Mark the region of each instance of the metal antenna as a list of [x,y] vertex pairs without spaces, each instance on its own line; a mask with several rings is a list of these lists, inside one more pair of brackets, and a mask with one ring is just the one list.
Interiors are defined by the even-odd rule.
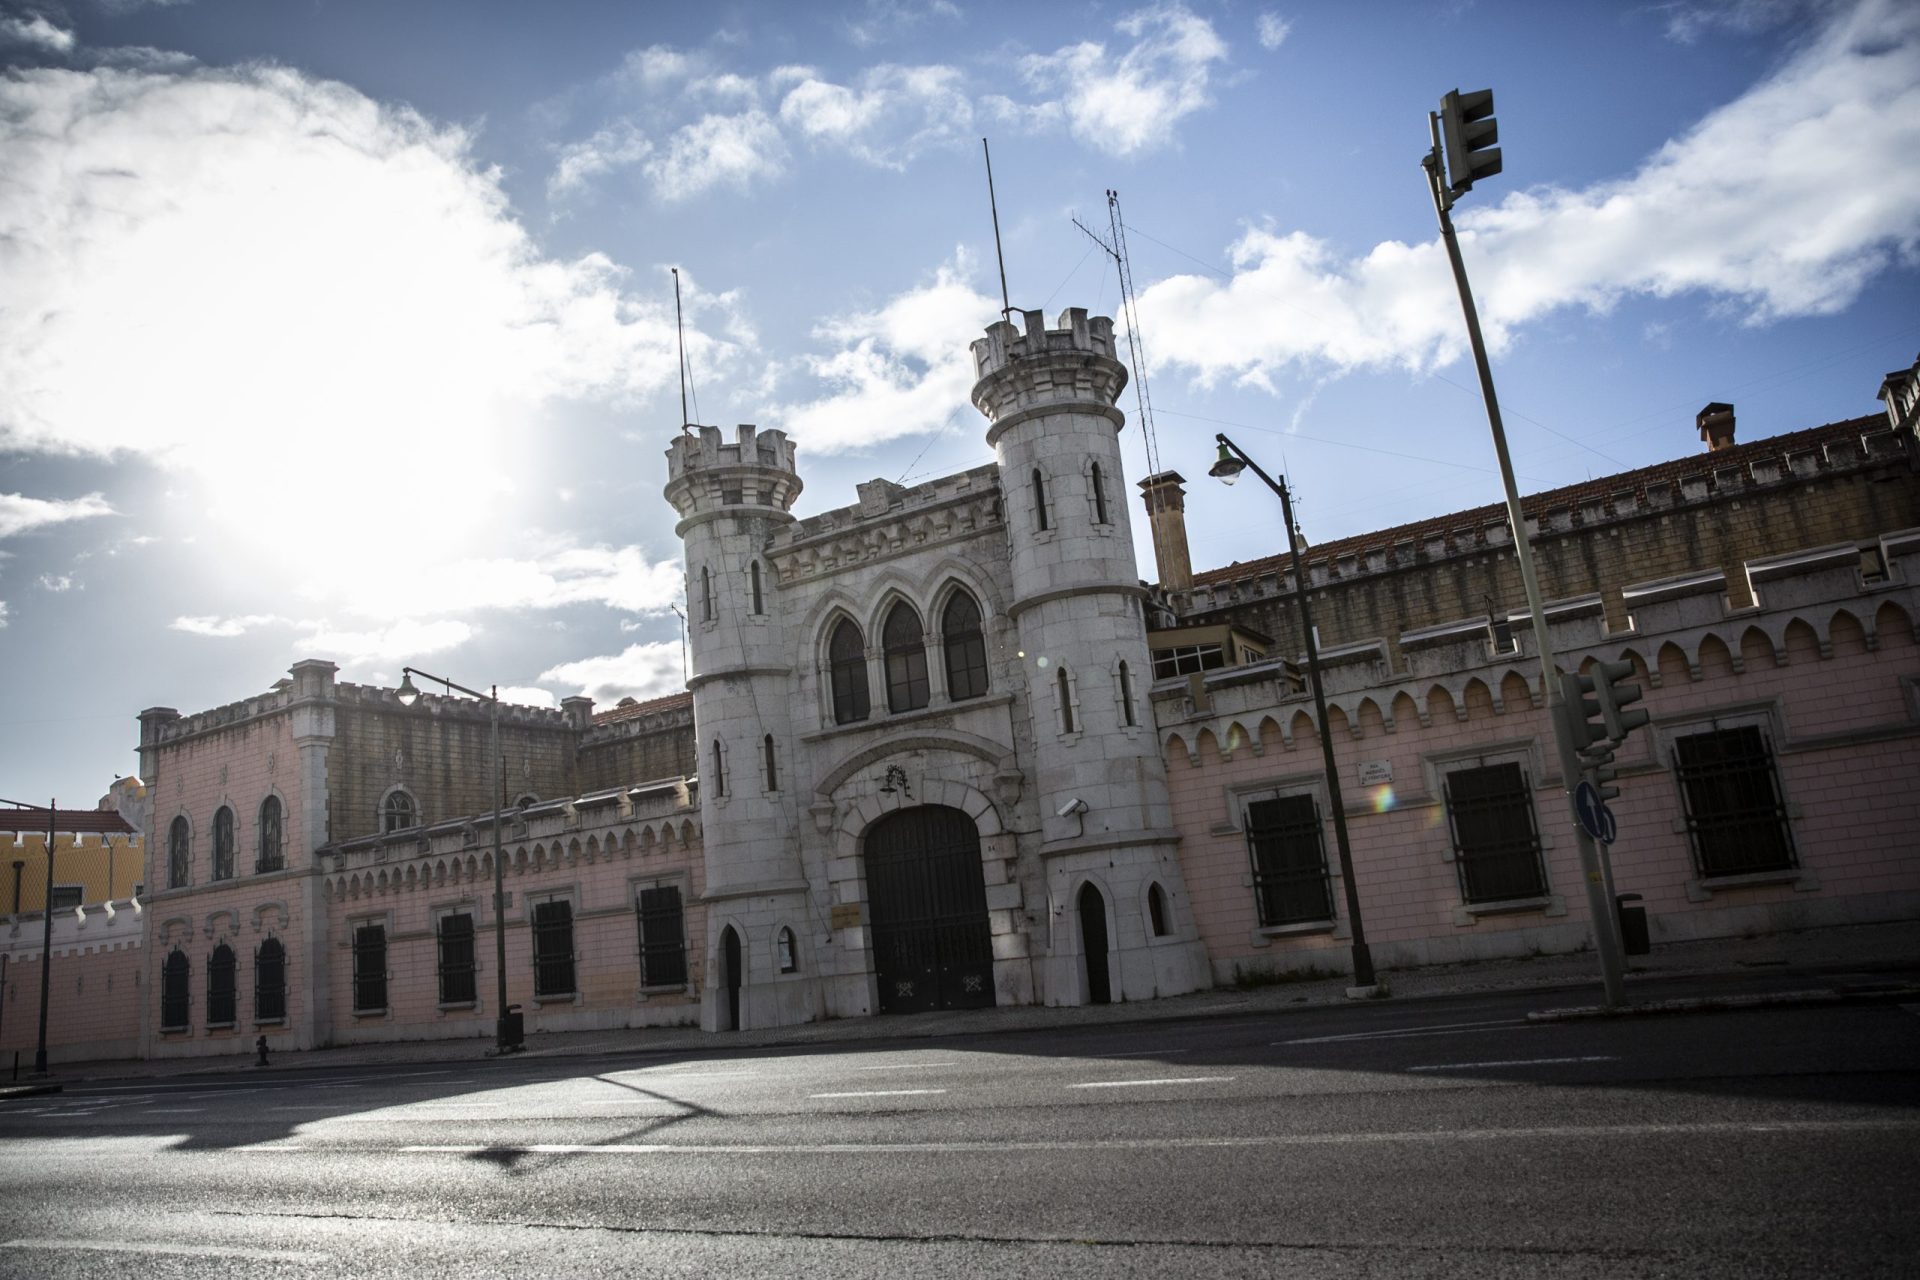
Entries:
[[687,373],[679,275],[677,267],[671,268],[674,284],[676,315],[676,330],[678,338],[678,365],[682,411],[683,434],[690,434],[690,423],[687,410]]
[[1004,321],[1010,317],[1011,310],[1007,284],[1003,250],[997,212],[997,199],[995,195],[988,141],[984,136],[982,142],[986,168],[998,266],[1003,298],[1002,316]]
[[1137,316],[1130,265],[1117,191],[1106,189],[1110,218],[1110,238],[1104,238],[1074,217],[1073,223],[1114,260],[1119,278],[1123,319],[1125,323],[1148,476],[1159,474],[1159,469],[1144,351],[1144,342]]

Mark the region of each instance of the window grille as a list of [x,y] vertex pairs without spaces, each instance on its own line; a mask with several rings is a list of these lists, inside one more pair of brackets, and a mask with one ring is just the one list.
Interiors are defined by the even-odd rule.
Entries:
[[1256,801],[1246,807],[1246,830],[1252,864],[1255,896],[1260,925],[1267,927],[1332,920],[1333,912],[1319,811],[1313,796],[1303,794]]
[[358,1013],[385,1012],[388,1006],[387,943],[384,924],[363,924],[355,928],[353,936],[353,1010]]
[[53,911],[70,911],[83,903],[84,887],[80,885],[56,885],[53,889],[51,904]]
[[388,833],[405,830],[418,824],[413,797],[405,791],[395,791],[386,798],[382,818],[382,831]]
[[638,900],[642,985],[648,987],[673,987],[687,985],[687,968],[684,940],[684,920],[680,889],[676,886],[657,886],[641,889]]
[[887,676],[888,709],[893,713],[923,708],[928,705],[930,693],[923,628],[917,612],[909,605],[900,602],[891,609],[883,626],[883,638]]
[[186,1030],[189,1025],[190,995],[190,963],[185,954],[176,948],[169,954],[162,968],[161,1023],[162,1031]]
[[955,701],[983,696],[988,692],[988,674],[986,648],[978,603],[967,592],[956,590],[946,604],[941,621],[949,698]]
[[1447,775],[1444,786],[1463,901],[1474,903],[1541,897],[1546,889],[1528,779],[1518,763],[1509,763],[1458,770]]
[[184,887],[188,880],[190,856],[190,834],[189,825],[185,816],[175,817],[170,827],[169,837],[168,884],[170,888]]
[[477,1001],[474,920],[469,912],[443,914],[438,920],[437,935],[437,967],[439,1002],[444,1005],[470,1005]]
[[284,1020],[286,1016],[286,970],[284,945],[277,939],[270,937],[262,942],[255,952],[255,1019],[262,1022]]
[[843,619],[833,631],[829,644],[829,661],[835,723],[842,724],[863,721],[871,714],[863,638],[858,628],[851,620]]
[[259,815],[258,855],[256,865],[256,872],[267,872],[281,869],[283,865],[282,812],[280,800],[274,796],[269,796],[262,803]]
[[573,946],[573,921],[571,903],[565,900],[550,900],[535,905],[533,923],[534,935],[535,997],[570,996],[576,992]]
[[221,880],[232,878],[235,873],[235,835],[233,810],[223,805],[215,814],[213,828],[213,860],[212,879]]
[[1712,877],[1791,869],[1798,866],[1770,743],[1758,727],[1746,726],[1675,738],[1675,757],[1698,874]]
[[235,954],[230,946],[223,943],[213,950],[208,967],[208,999],[207,1022],[208,1027],[231,1026],[237,1021],[237,964]]

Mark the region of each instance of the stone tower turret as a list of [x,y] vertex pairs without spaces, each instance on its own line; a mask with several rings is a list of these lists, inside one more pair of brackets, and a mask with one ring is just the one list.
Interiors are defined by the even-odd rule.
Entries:
[[[669,478],[664,494],[682,517],[676,528],[685,554],[692,695],[699,755],[700,800],[709,920],[702,1022],[709,1031],[800,1020],[775,1014],[774,964],[769,953],[774,922],[803,916],[806,894],[791,806],[780,793],[790,789],[797,761],[789,714],[793,656],[776,618],[774,574],[764,552],[774,531],[793,520],[789,508],[801,490],[793,446],[782,432],[742,424],[729,444],[715,426],[676,438],[668,452]],[[738,955],[739,973],[728,972],[729,956]],[[737,952],[726,945],[727,929],[733,929]]]
[[[986,438],[998,455],[1011,563],[1012,595],[1007,612],[1015,622],[1028,680],[1035,746],[1032,778],[1046,832],[1041,851],[1055,910],[1106,911],[1106,949],[1119,964],[1090,963],[1080,951],[1089,927],[1056,931],[1055,952],[1044,964],[1045,999],[1052,1004],[1165,995],[1206,985],[1206,967],[1181,884],[1166,774],[1147,699],[1152,669],[1118,439],[1125,417],[1114,405],[1128,378],[1116,355],[1112,321],[1077,308],[1064,311],[1052,330],[1038,311],[1023,312],[1024,331],[1003,320],[971,345],[978,377],[971,400],[992,421]],[[1184,945],[1148,936],[1151,913],[1142,910],[1154,887],[1179,905],[1171,914]]]

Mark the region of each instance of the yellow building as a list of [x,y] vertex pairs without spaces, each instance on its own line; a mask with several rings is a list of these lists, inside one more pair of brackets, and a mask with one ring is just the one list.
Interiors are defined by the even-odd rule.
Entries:
[[0,808],[0,910],[9,915],[39,912],[45,904],[47,876],[46,852],[50,816],[54,835],[53,897],[56,910],[144,895],[143,813],[147,801],[146,788],[136,776],[119,779],[95,809]]

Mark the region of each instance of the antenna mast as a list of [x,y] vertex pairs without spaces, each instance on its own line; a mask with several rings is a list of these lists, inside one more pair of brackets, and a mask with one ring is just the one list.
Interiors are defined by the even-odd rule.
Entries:
[[986,168],[998,266],[1003,298],[1002,316],[1004,321],[1010,317],[1011,310],[1008,292],[1001,237],[997,214],[997,201],[994,190],[990,153],[987,139],[983,137],[982,142]]
[[678,365],[683,434],[690,434],[690,421],[687,408],[687,372],[680,284],[678,268],[670,268],[673,277],[676,314],[676,328],[678,343]]
[[1117,189],[1106,189],[1110,220],[1110,239],[1104,238],[1074,217],[1074,224],[1114,260],[1119,278],[1123,318],[1125,324],[1148,475],[1159,474],[1159,466],[1144,348],[1135,302],[1135,294]]

